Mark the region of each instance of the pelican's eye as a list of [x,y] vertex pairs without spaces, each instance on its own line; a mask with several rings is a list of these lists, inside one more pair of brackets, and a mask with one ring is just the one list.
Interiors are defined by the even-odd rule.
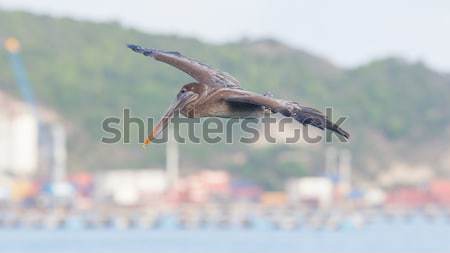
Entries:
[[186,88],[182,88],[184,89],[181,89],[180,93],[184,93],[188,90]]

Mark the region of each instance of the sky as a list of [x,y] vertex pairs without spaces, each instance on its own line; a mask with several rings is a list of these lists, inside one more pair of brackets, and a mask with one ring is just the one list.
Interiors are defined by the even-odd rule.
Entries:
[[403,57],[411,61],[421,61],[439,71],[450,73],[450,0],[379,0],[375,1],[353,0],[272,0],[225,0],[221,1],[207,0],[167,0],[163,1],[137,0],[0,0],[0,8],[7,9],[24,10],[36,13],[98,21],[117,21],[128,27],[132,27],[151,33],[174,34],[198,38],[206,42],[224,43],[244,38],[275,38],[296,48],[303,49],[326,58],[343,67],[354,67],[376,59],[392,56]]

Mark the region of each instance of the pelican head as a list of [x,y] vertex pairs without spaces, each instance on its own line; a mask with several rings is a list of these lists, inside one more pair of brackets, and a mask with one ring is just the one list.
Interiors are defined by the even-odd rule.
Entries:
[[175,114],[175,113],[180,112],[184,115],[188,116],[189,112],[193,109],[190,105],[195,103],[196,100],[201,97],[204,89],[204,86],[197,83],[190,83],[183,86],[179,91],[174,102],[172,104],[167,111],[155,126],[149,136],[144,140],[144,145],[150,144],[168,125],[170,120]]

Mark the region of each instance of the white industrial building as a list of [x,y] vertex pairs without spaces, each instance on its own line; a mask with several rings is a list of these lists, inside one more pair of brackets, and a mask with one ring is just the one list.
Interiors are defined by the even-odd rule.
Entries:
[[99,197],[108,197],[116,204],[125,206],[136,205],[157,199],[162,196],[168,188],[168,183],[169,183],[166,171],[159,169],[123,169],[119,170],[112,170],[98,174],[96,179],[97,183],[97,189]]
[[48,110],[40,108],[35,110],[25,103],[5,93],[0,91],[0,174],[7,175],[32,177],[36,176],[43,177],[47,177],[52,180],[64,178],[66,166],[65,131],[56,114]]
[[289,180],[286,185],[286,190],[289,201],[292,203],[308,202],[324,208],[328,207],[332,204],[333,196],[333,184],[331,180],[327,178],[323,177],[306,177],[302,178],[298,178]]

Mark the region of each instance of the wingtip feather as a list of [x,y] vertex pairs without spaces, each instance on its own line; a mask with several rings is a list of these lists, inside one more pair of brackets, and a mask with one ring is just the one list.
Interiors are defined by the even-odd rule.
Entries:
[[344,130],[340,128],[339,127],[336,131],[337,133],[344,137],[348,140],[350,139],[350,134]]
[[156,50],[152,49],[150,49],[144,48],[138,45],[132,44],[127,44],[127,47],[137,53],[140,53],[146,56],[153,56]]
[[127,47],[132,50],[136,52],[137,51],[141,50],[142,48],[141,46],[133,44],[127,44]]
[[333,131],[341,136],[343,136],[346,140],[350,139],[350,134],[337,125],[333,123],[327,119],[327,124],[326,128],[332,131]]

